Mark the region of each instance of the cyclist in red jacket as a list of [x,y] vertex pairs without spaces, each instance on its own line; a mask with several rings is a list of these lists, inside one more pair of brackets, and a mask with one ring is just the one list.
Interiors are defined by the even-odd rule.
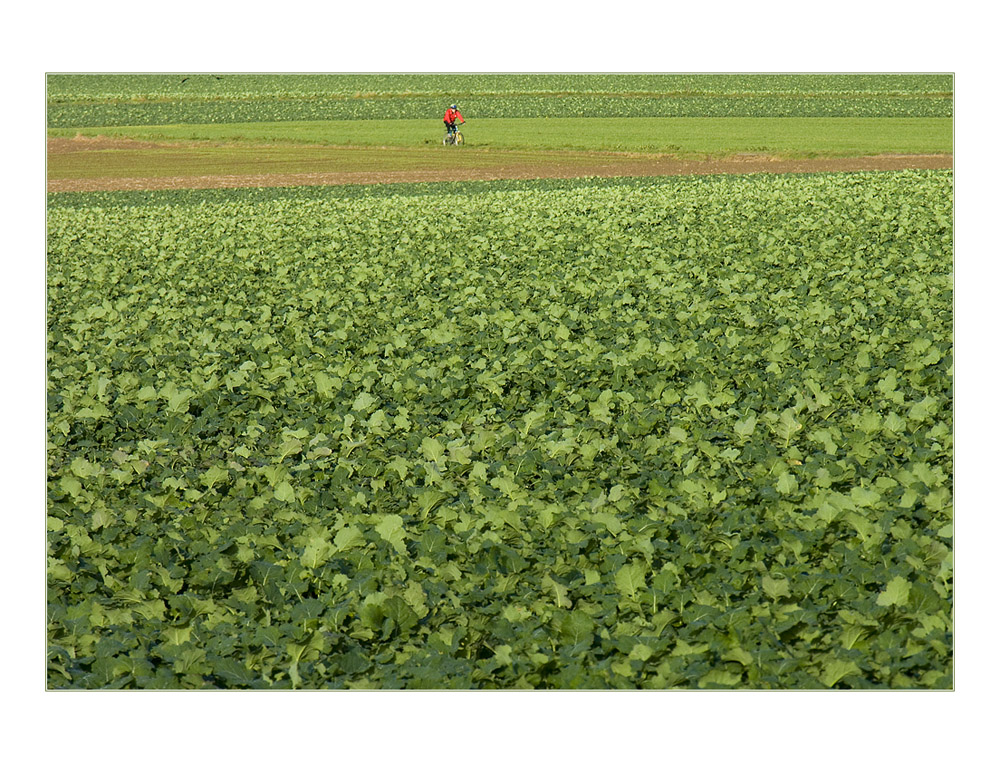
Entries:
[[460,120],[461,125],[465,123],[465,121],[458,109],[457,104],[452,104],[446,111],[444,115],[444,122],[448,134],[451,135],[457,131],[456,120]]

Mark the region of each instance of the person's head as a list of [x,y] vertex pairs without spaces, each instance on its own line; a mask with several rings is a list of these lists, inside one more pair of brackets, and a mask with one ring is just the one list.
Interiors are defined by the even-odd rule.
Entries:
[[457,110],[458,108],[457,104],[453,104],[449,107],[452,109]]

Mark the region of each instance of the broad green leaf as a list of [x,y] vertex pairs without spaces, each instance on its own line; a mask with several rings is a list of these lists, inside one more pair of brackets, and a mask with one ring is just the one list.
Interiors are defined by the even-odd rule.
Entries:
[[906,420],[904,419],[894,412],[890,412],[890,413],[883,422],[883,428],[885,431],[897,434],[905,433],[906,429]]
[[877,382],[876,387],[879,391],[885,395],[887,395],[898,387],[898,376],[895,369],[889,369],[883,378]]
[[194,394],[191,390],[184,389],[171,391],[167,398],[167,410],[175,413],[183,413],[188,410],[190,401]]
[[210,489],[219,483],[227,480],[229,476],[229,471],[217,465],[214,465],[202,474],[200,480],[206,487]]
[[383,409],[376,409],[368,418],[366,425],[369,429],[378,432],[382,432],[388,430],[390,426],[387,415]]
[[302,441],[296,438],[290,438],[283,441],[279,449],[279,460],[283,460],[289,456],[301,453],[303,446]]
[[[553,621],[557,626],[559,633],[567,643],[571,645],[584,644],[588,645],[591,643],[596,625],[592,617],[581,610],[573,610],[569,611],[560,611],[553,617]],[[517,620],[516,616],[508,620]]]
[[398,515],[384,515],[376,523],[374,527],[376,532],[385,540],[398,552],[402,554],[406,552],[405,544],[406,534],[403,525],[403,518]]
[[882,426],[882,420],[878,413],[873,411],[867,411],[859,417],[859,428],[866,433],[876,433]]
[[950,508],[951,496],[947,488],[942,487],[929,492],[925,498],[925,503],[928,509],[936,514],[940,514],[944,513],[946,509]]
[[176,627],[170,627],[163,630],[163,637],[167,644],[176,645],[181,645],[191,640],[193,627],[189,626],[184,628]]
[[654,655],[654,650],[646,644],[638,643],[632,649],[629,654],[629,659],[645,662]]
[[627,678],[631,678],[635,675],[635,671],[629,659],[611,662],[611,668],[614,674]]
[[417,504],[421,511],[421,517],[426,518],[430,512],[447,498],[447,494],[442,491],[431,488],[425,488],[417,497]]
[[490,485],[501,491],[504,495],[511,496],[518,490],[518,486],[515,480],[511,476],[501,475],[490,480]]
[[472,447],[460,441],[452,441],[448,446],[448,461],[458,464],[472,464]]
[[864,626],[855,624],[846,627],[843,632],[839,640],[841,645],[846,649],[852,649],[855,645],[869,630]]
[[102,502],[95,506],[91,514],[91,519],[90,528],[95,531],[101,528],[113,525],[116,519],[114,515]]
[[520,605],[508,604],[502,609],[502,616],[509,621],[514,622],[520,622],[529,619],[531,615],[530,611],[525,607]]
[[912,585],[909,581],[900,576],[895,576],[890,580],[885,589],[877,598],[876,604],[885,607],[906,605],[909,599]]
[[647,570],[643,563],[636,562],[622,566],[615,575],[615,584],[618,590],[625,596],[633,600],[637,598],[639,592],[646,588],[645,581]]
[[424,618],[430,611],[427,605],[427,594],[418,582],[411,580],[402,595],[403,599],[415,613],[418,618]]
[[755,431],[757,422],[757,418],[755,414],[752,414],[744,419],[736,422],[734,426],[735,433],[742,438],[748,438],[752,436]]
[[776,435],[787,443],[797,433],[803,428],[803,425],[795,419],[794,413],[788,409],[784,409],[781,414],[778,422],[775,426],[775,431]]
[[832,456],[836,455],[838,450],[838,446],[831,432],[826,429],[820,429],[809,432],[809,438],[823,445],[826,454]]
[[70,468],[74,475],[83,478],[87,478],[99,475],[103,471],[100,465],[91,463],[85,457],[76,457],[71,463]]
[[672,656],[680,657],[694,655],[700,655],[709,651],[710,645],[706,643],[690,643],[683,639],[678,638],[675,646],[671,652]]
[[856,675],[861,673],[859,668],[854,662],[838,659],[831,659],[825,665],[822,674],[821,680],[824,685],[831,688],[847,676]]
[[789,472],[785,472],[779,476],[776,486],[778,492],[787,495],[795,492],[798,488],[798,484],[794,476]]
[[545,411],[533,410],[524,415],[523,420],[522,434],[526,434],[532,430],[539,422],[543,421],[546,415]]
[[49,558],[47,566],[47,577],[52,581],[60,581],[69,582],[73,580],[74,574],[66,564],[60,561]]
[[744,648],[738,646],[729,650],[722,655],[723,660],[731,661],[741,663],[744,667],[748,667],[754,664],[754,658],[752,654]]
[[881,498],[881,495],[876,491],[860,486],[855,486],[851,491],[850,496],[855,505],[859,507],[867,507],[876,506]]
[[434,438],[426,437],[421,441],[421,450],[425,458],[440,465],[443,464],[446,447]]
[[345,551],[350,548],[364,544],[364,536],[361,530],[354,526],[350,525],[343,528],[337,532],[333,542],[335,548],[339,551]]
[[321,534],[314,534],[309,537],[301,555],[301,561],[304,566],[308,568],[315,568],[321,565],[330,558],[333,552],[333,547],[325,537]]
[[335,382],[335,380],[323,371],[317,371],[314,375],[314,379],[318,392],[320,396],[327,399],[332,398],[339,387]]
[[357,411],[365,411],[372,407],[379,400],[365,391],[362,391],[355,399],[352,405],[352,410]]
[[256,674],[249,669],[244,663],[234,658],[227,657],[216,660],[212,665],[212,672],[224,680],[228,686],[235,687],[244,687],[248,685],[256,678]]
[[911,407],[907,413],[907,417],[913,420],[922,422],[931,417],[938,410],[938,402],[935,396],[926,396]]
[[911,470],[914,477],[927,487],[931,488],[937,485],[941,482],[940,478],[930,466],[924,462],[918,462],[912,466]]
[[398,454],[387,466],[387,469],[393,470],[397,473],[400,480],[405,479],[408,474],[412,466],[410,461]]
[[285,481],[275,486],[274,493],[276,500],[284,502],[296,502],[296,494],[294,489],[289,482]]
[[75,498],[79,496],[82,489],[82,485],[80,481],[73,477],[66,475],[60,479],[59,484],[61,490]]
[[766,594],[773,599],[778,599],[782,597],[789,597],[790,593],[789,582],[785,579],[775,579],[769,576],[762,577],[762,586]]
[[717,685],[728,687],[736,686],[742,682],[742,674],[724,669],[713,669],[699,680],[698,685],[701,688],[711,687]]
[[678,442],[683,442],[687,440],[689,436],[688,432],[682,428],[677,426],[671,426],[669,429],[669,436],[674,440]]
[[570,608],[573,604],[568,595],[568,588],[557,582],[547,574],[542,580],[542,584],[545,591],[550,594],[557,607],[562,608]]

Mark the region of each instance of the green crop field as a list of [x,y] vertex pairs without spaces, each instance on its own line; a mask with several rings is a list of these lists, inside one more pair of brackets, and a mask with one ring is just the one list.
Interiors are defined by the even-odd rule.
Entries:
[[947,688],[953,684],[952,609],[952,174],[915,172],[502,183],[400,187],[52,195],[48,215],[48,687],[65,688]]
[[[573,152],[606,152],[667,156],[682,161],[726,158],[745,153],[782,159],[847,158],[893,155],[950,156],[953,150],[952,77],[947,75],[65,75],[51,74],[47,80],[47,132],[51,139],[103,137],[172,144],[155,147],[120,144],[91,147],[78,143],[49,154],[47,171],[54,190],[77,188],[87,179],[101,179],[101,189],[113,178],[172,178],[301,173],[405,174],[463,172],[484,176],[650,174],[635,164],[616,159],[599,162]],[[454,99],[462,103],[467,143],[461,157],[441,146],[443,107]]]
[[[948,168],[953,146],[953,76],[918,75],[212,75],[47,75],[49,188],[140,189],[236,174],[261,179],[259,188],[48,193],[46,227],[47,688],[54,689],[947,689],[954,687],[953,176],[950,170],[811,172],[819,163],[878,156]],[[810,173],[544,179],[539,176],[641,175],[680,158],[694,167],[739,165],[743,154],[763,163],[792,158]],[[285,187],[296,174],[394,174],[399,183]],[[440,146],[442,107],[457,99],[469,123],[463,148]],[[441,170],[464,174],[465,182],[413,182]]]
[[902,74],[457,74],[106,74],[51,74],[48,78],[48,98],[58,103],[148,101],[174,99],[201,100],[246,100],[312,98],[345,98],[349,99],[432,96],[450,92],[461,96],[584,95],[648,97],[664,95],[722,97],[745,97],[753,95],[855,97],[884,95],[935,98],[951,95],[953,84],[951,75]]
[[49,75],[48,80],[48,127],[226,123],[360,119],[379,120],[438,118],[447,102],[460,99],[464,114],[471,119],[519,119],[546,117],[952,117],[952,76],[946,75],[348,75],[201,75]]

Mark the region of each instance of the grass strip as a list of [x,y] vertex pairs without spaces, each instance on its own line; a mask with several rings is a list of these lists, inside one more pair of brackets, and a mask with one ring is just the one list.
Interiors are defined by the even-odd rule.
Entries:
[[[744,153],[761,153],[792,158],[866,156],[889,153],[920,154],[951,153],[953,149],[953,120],[946,118],[554,118],[527,121],[519,119],[484,119],[471,122],[465,128],[470,147],[506,149],[601,151],[674,154],[680,157],[723,156]],[[200,141],[234,143],[309,144],[327,146],[439,147],[442,128],[438,121],[417,119],[377,121],[342,120],[334,121],[73,128],[49,129],[52,137],[95,136],[100,135],[155,141]]]

